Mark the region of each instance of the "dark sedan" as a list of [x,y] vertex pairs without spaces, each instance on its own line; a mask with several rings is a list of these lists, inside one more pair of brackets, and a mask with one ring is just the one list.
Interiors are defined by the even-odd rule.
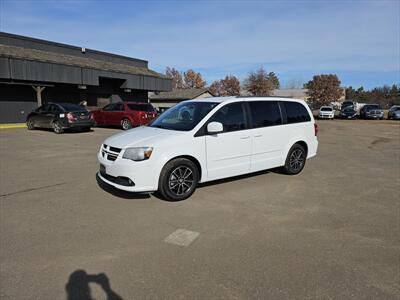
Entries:
[[347,106],[349,107],[342,108],[342,110],[340,112],[340,118],[345,119],[355,119],[357,117],[357,113],[354,109],[354,108]]
[[94,122],[92,114],[83,107],[75,104],[63,103],[46,103],[30,113],[27,118],[27,127],[30,131],[36,128],[49,128],[53,129],[55,133],[59,134],[63,133],[65,129],[78,129],[84,131],[89,131],[92,126],[93,126]]

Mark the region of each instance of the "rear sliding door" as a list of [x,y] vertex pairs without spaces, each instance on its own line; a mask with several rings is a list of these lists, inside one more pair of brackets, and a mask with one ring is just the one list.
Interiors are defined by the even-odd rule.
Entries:
[[277,101],[250,101],[248,103],[250,111],[250,120],[252,128],[250,132],[253,140],[251,163],[251,172],[282,166],[285,160],[285,155],[284,151],[288,138],[288,134],[287,127],[283,126],[281,111]]

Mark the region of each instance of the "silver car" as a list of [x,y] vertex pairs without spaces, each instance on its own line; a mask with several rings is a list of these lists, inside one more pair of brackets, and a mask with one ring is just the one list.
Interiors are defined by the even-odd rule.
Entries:
[[400,120],[400,105],[395,105],[391,107],[388,112],[388,119]]

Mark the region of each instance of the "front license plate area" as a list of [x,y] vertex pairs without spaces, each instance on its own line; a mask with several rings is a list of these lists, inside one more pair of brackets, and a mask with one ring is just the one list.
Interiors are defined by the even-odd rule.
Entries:
[[100,174],[102,175],[106,175],[107,174],[106,171],[106,167],[104,165],[100,164]]

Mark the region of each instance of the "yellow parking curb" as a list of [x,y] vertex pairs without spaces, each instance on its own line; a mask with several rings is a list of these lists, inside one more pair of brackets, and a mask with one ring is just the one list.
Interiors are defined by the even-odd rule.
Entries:
[[4,124],[0,125],[0,129],[5,129],[20,128],[26,128],[26,124],[24,123],[20,123],[18,124]]

